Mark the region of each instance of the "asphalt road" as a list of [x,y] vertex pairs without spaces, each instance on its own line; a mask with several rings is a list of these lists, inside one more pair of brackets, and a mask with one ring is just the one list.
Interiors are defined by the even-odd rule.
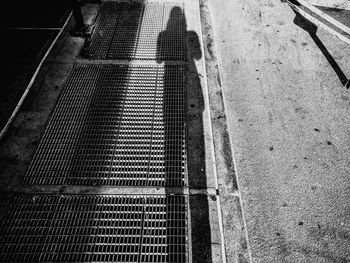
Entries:
[[350,77],[350,47],[325,31],[319,29],[316,36],[309,33],[315,28],[306,21],[296,15],[288,5],[277,0],[210,0],[210,6],[224,94],[225,108],[228,118],[228,126],[233,149],[240,190],[243,198],[243,209],[248,229],[249,245],[254,262],[350,262],[350,91],[345,89],[342,83],[344,76]]

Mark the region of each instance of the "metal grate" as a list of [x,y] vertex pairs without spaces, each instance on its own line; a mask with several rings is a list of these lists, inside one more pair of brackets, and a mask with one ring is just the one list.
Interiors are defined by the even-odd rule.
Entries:
[[187,198],[182,196],[108,196],[34,195],[36,196],[18,196],[11,200],[11,204],[5,212],[0,223],[0,262],[6,262],[152,262],[187,263]]
[[145,4],[145,8],[139,35],[137,46],[135,53],[135,59],[146,60],[157,60],[157,49],[158,39],[163,29],[163,13],[164,5],[156,3],[150,3],[146,5]]
[[158,54],[157,55],[160,60],[185,60],[185,49],[184,40],[186,29],[186,21],[185,16],[183,10],[180,6],[174,5],[164,5],[163,20],[163,30],[159,36],[159,41],[157,46],[158,50]]
[[29,184],[90,185],[139,186],[184,186],[186,182],[186,154],[185,139],[186,131],[185,120],[186,115],[185,106],[184,71],[183,66],[177,65],[159,65],[155,66],[145,65],[128,66],[124,65],[98,65],[76,64],[67,84],[50,119],[30,165],[24,177],[24,182]]
[[96,26],[92,36],[91,41],[87,50],[84,50],[86,56],[95,59],[105,59],[117,24],[117,18],[120,13],[120,8],[116,2],[105,2],[101,5],[96,24]]
[[186,204],[187,202],[184,196],[167,196],[169,197],[155,198],[149,198],[145,200],[145,214],[144,219],[140,262],[187,262],[187,219]]
[[135,3],[131,4],[123,3],[104,2],[101,7],[94,32],[92,36],[90,44],[84,52],[87,57],[93,59],[103,59],[126,60],[136,59],[141,60],[185,60],[185,45],[186,23],[185,17],[183,13],[183,3],[145,3],[147,4]]
[[141,21],[141,17],[143,12],[143,6],[139,3],[135,3],[131,5],[124,3],[124,7],[125,11],[123,9],[121,13],[122,14],[118,17],[118,21],[115,30],[114,36],[110,44],[109,53],[108,51],[107,59],[112,59],[129,60],[133,58],[137,44],[137,37]]

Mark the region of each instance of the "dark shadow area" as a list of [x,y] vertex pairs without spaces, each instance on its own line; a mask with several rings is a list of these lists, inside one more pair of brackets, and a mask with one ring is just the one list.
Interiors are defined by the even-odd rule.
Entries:
[[33,1],[19,0],[17,1],[3,1],[2,6],[2,10],[9,15],[7,15],[2,17],[1,21],[2,23],[2,28],[8,28],[19,27],[24,28],[39,27],[52,28],[57,27],[61,27],[64,23],[69,14],[70,10],[69,0],[50,1],[44,0],[35,0]]
[[138,36],[139,26],[142,20],[144,11],[142,1],[135,1],[130,4],[123,2],[120,3],[116,2],[106,2],[101,6],[97,16],[92,35],[87,39],[81,52],[82,57],[93,59],[127,60],[131,60],[133,58]]
[[205,194],[198,194],[194,195],[189,195],[189,203],[191,214],[191,222],[190,229],[191,227],[192,249],[192,262],[197,263],[212,263],[211,235],[211,230],[209,218],[209,209],[208,196]]
[[346,85],[346,84],[348,80],[344,73],[332,56],[322,42],[318,37],[316,33],[317,33],[317,26],[305,18],[297,12],[293,10],[296,15],[294,21],[295,24],[307,32],[308,32],[311,37],[314,41],[317,46],[330,64],[337,75],[342,85]]
[[335,19],[347,26],[350,27],[350,18],[349,20],[350,14],[350,10],[335,8],[320,6],[314,6],[319,9],[323,12]]
[[[164,100],[163,109],[165,128],[166,158],[166,180],[169,181],[182,172],[183,162],[182,156],[183,148],[183,130],[186,134],[187,152],[187,161],[188,183],[190,188],[197,187],[206,187],[205,159],[202,114],[204,107],[204,101],[198,73],[194,62],[202,57],[200,46],[199,39],[196,33],[192,31],[187,31],[186,19],[183,10],[179,7],[173,7],[167,21],[166,30],[159,34],[157,44],[157,63],[163,63],[165,69],[164,76]],[[212,262],[211,255],[211,243],[208,200],[206,195],[189,196],[189,206],[191,217],[192,262]],[[182,79],[176,78],[176,67],[171,60],[177,57],[182,57],[177,52],[184,50],[183,45],[187,45],[187,63],[183,71],[186,75],[184,91],[175,90],[182,86],[177,82]],[[168,209],[168,220],[175,213]],[[170,258],[165,262],[184,262],[183,260],[175,261]],[[170,188],[166,190],[169,195],[171,191]],[[187,102],[191,103],[190,107],[187,107]],[[185,118],[179,118],[182,114]],[[180,247],[181,251],[186,247]]]
[[138,2],[131,2],[131,4],[121,3],[119,9],[118,7],[119,14],[115,28],[113,37],[110,43],[109,48],[107,55],[107,59],[118,60],[130,60],[133,58],[136,45],[137,45],[138,39],[137,40],[138,34],[139,26],[141,22],[143,14],[143,5]]
[[0,19],[1,23],[1,28],[0,32],[2,37],[3,65],[1,72],[2,86],[0,90],[0,129],[2,129],[11,115],[34,73],[41,60],[44,56],[50,45],[58,34],[58,30],[45,30],[36,28],[61,28],[69,15],[69,0],[51,1],[42,0],[28,1],[20,0],[18,1],[3,1],[2,6],[3,14]]
[[2,60],[3,66],[1,72],[2,85],[0,89],[0,129],[2,129],[11,115],[39,64],[53,40],[56,36],[57,32],[50,31],[14,30],[5,30],[0,33],[5,39],[2,44],[3,52]]
[[280,0],[283,2],[287,2],[288,3],[289,2],[295,5],[300,6],[300,3],[296,0]]

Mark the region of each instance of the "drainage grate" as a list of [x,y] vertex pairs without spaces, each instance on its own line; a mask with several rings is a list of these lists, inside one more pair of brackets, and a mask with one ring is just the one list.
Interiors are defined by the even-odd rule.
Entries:
[[123,3],[104,2],[100,10],[95,29],[88,47],[84,49],[84,55],[91,59],[103,59],[126,60],[136,59],[143,60],[185,60],[185,36],[186,24],[185,17],[183,13],[183,3],[145,3],[147,4],[135,3],[131,4]]
[[182,65],[135,65],[131,66],[121,65],[98,65],[76,64],[66,86],[50,119],[30,165],[24,178],[25,183],[32,184],[139,186],[184,186],[186,181],[185,108],[184,70]]
[[187,198],[183,196],[102,196],[35,195],[37,196],[18,196],[11,200],[11,204],[5,212],[0,223],[0,262],[6,262],[159,262],[172,262],[183,263],[187,262]]

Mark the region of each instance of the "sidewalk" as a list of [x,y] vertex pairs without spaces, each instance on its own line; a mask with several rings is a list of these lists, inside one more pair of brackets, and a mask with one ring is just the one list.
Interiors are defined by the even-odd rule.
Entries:
[[221,1],[211,0],[209,4],[213,21],[214,37],[217,49],[221,80],[230,137],[233,147],[239,188],[243,201],[243,209],[248,229],[249,241],[253,262],[348,262],[350,258],[349,250],[350,216],[350,193],[349,189],[350,181],[350,97],[341,80],[342,74],[350,78],[350,47],[322,29],[317,29],[317,36],[312,37],[308,31],[314,30],[314,26],[301,17],[296,15],[288,5],[276,0],[263,1],[247,0]]

